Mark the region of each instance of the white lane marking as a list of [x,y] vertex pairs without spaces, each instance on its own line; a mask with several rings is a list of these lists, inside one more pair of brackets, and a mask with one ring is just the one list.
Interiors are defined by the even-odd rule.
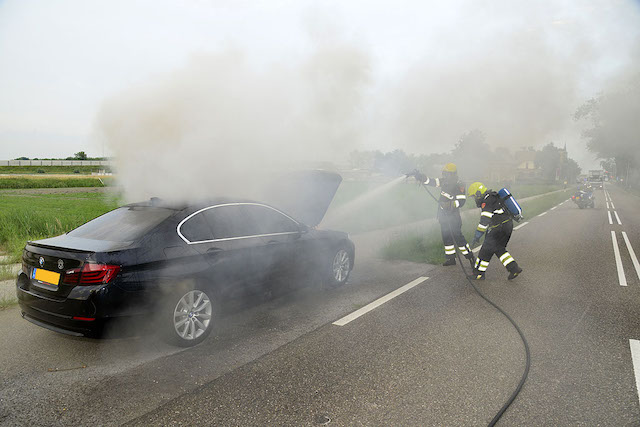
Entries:
[[639,262],[628,238],[627,234],[623,230],[622,234],[626,244],[638,277],[640,280],[640,262]]
[[551,208],[550,211],[553,210],[554,210],[559,206],[555,206]]
[[639,395],[640,400],[640,341],[632,339],[629,340],[634,372],[636,383],[636,390]]
[[334,322],[332,325],[343,326],[394,298],[427,280],[429,277],[419,277],[411,282],[395,290],[348,315]]
[[614,209],[615,209],[615,207],[612,201],[609,203],[611,204],[611,208]]
[[620,286],[627,286],[626,279],[620,254],[617,242],[615,231],[611,231],[611,233],[616,264]]
[[615,216],[618,223],[618,225],[622,225],[621,221],[618,215],[617,211],[614,211]]
[[610,211],[607,211],[609,223],[611,226],[613,223],[611,213]]
[[523,227],[529,223],[530,222],[525,222],[515,227],[514,230],[517,230]]
[[543,216],[547,214],[547,211],[544,212],[538,215],[539,216]]
[[610,205],[608,201],[606,201],[606,205],[607,209],[610,209]]

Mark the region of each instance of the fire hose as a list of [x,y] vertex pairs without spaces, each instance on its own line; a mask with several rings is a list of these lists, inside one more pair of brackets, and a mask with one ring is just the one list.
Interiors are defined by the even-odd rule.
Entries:
[[[528,376],[531,360],[529,346],[525,336],[516,322],[500,307],[481,292],[473,282],[467,273],[462,261],[460,254],[456,250],[456,255],[466,279],[478,295],[508,319],[518,333],[524,346],[526,358],[525,368],[519,383],[514,391],[506,402],[496,414],[488,425],[490,427],[494,426],[516,398],[520,392]],[[436,203],[439,203],[437,199],[423,183],[425,181],[421,181],[422,186]],[[451,224],[447,223],[448,225],[452,240],[455,242],[454,234],[451,228]],[[409,174],[406,176],[413,175],[414,174]]]

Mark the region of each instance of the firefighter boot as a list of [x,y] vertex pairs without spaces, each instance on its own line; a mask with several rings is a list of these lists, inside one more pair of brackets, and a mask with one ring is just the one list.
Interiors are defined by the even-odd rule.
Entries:
[[456,265],[456,261],[455,257],[448,257],[444,263],[441,265],[445,266],[449,266]]
[[514,262],[512,263],[513,267],[510,265],[508,271],[509,269],[509,275],[507,279],[511,281],[512,280],[516,278],[521,272],[522,274],[523,269],[518,266],[517,263]]

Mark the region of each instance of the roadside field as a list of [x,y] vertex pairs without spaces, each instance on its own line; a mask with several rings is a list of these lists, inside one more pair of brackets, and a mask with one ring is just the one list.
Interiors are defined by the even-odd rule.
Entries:
[[31,194],[5,194],[0,191],[0,246],[9,256],[8,262],[19,262],[21,252],[27,240],[31,240],[49,237],[62,234],[118,206],[118,201],[111,196],[100,193],[46,194],[35,195]]
[[72,174],[77,173],[84,174],[88,174],[102,170],[109,170],[109,168],[102,166],[0,166],[0,174]]
[[34,176],[0,176],[0,189],[17,189],[40,188],[58,188],[81,187],[100,187],[113,185],[114,181],[114,177],[97,177],[74,175],[66,175],[68,176],[59,175],[54,177],[48,176],[32,175]]
[[[384,259],[393,260],[403,260],[436,264],[444,262],[444,257],[441,231],[438,223],[434,222],[421,233],[414,233],[402,235],[391,241],[382,249],[381,254]],[[532,218],[556,205],[569,197],[571,189],[565,191],[551,194],[533,200],[521,202],[525,219]],[[476,208],[474,203],[469,203],[477,211],[478,215],[470,220],[463,217],[463,233],[470,243],[480,218],[480,210]]]

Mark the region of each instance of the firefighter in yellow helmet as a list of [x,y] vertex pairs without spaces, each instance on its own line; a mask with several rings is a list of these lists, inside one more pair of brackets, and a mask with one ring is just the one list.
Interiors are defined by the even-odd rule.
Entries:
[[447,163],[443,169],[441,178],[430,178],[418,172],[414,172],[413,175],[416,179],[425,185],[436,187],[440,187],[440,193],[437,217],[440,224],[446,260],[442,266],[450,266],[456,264],[456,246],[461,253],[469,260],[472,268],[474,267],[474,258],[470,247],[461,231],[462,222],[459,210],[466,203],[465,185],[458,180],[457,169],[456,165],[452,163]]
[[509,273],[508,280],[512,280],[520,274],[522,270],[506,248],[513,230],[513,220],[498,194],[490,190],[480,182],[474,182],[469,186],[468,193],[475,200],[477,207],[482,209],[480,220],[472,243],[472,247],[487,233],[477,258],[471,278],[478,280],[484,280],[486,271],[490,261],[494,254],[499,258]]

